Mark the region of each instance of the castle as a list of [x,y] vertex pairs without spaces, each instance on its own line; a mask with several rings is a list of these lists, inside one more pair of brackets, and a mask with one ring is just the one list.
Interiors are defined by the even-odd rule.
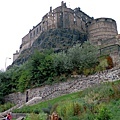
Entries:
[[50,11],[42,17],[42,21],[31,29],[30,29],[29,33],[22,38],[22,43],[20,46],[20,50],[13,54],[13,61],[14,61],[18,58],[22,51],[31,47],[33,43],[40,35],[43,31],[46,31],[51,29],[64,28],[74,29],[78,30],[82,33],[86,33],[88,37],[88,40],[94,45],[95,45],[99,46],[100,50],[100,54],[104,53],[106,54],[110,54],[113,59],[114,63],[118,62],[119,61],[120,51],[120,36],[118,35],[116,21],[110,18],[99,18],[95,19],[92,17],[91,17],[82,11],[81,10],[79,7],[74,9],[68,8],[64,2],[62,1],[60,6],[54,9],[53,10],[51,6],[50,9]]

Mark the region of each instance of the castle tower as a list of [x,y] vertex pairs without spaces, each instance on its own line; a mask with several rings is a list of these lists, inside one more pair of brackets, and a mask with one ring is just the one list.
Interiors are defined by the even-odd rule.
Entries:
[[90,22],[87,23],[87,27],[88,37],[89,41],[95,45],[102,44],[100,43],[101,41],[105,43],[105,41],[114,37],[118,34],[117,30],[116,21],[110,18],[97,18],[99,19],[95,19]]
[[103,55],[110,55],[112,57],[114,65],[115,65],[119,64],[120,50],[120,46],[118,42],[117,43],[118,39],[116,39],[117,34],[118,36],[116,21],[110,18],[97,18],[99,19],[95,19],[92,21],[87,23],[87,24],[88,40],[94,45],[99,46],[100,54]]

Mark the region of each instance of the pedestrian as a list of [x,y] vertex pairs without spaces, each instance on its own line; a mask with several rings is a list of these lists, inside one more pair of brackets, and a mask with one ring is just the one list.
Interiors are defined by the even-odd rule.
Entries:
[[6,120],[12,120],[12,117],[10,113],[8,113],[6,117]]

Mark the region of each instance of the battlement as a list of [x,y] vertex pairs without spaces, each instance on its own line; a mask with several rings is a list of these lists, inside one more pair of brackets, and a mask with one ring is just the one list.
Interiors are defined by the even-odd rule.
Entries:
[[66,4],[66,2],[65,4],[63,0],[61,3],[62,8],[63,7],[67,7]]
[[96,18],[98,19],[93,19],[93,20],[86,23],[86,26],[88,26],[92,24],[94,24],[100,22],[108,22],[115,23],[116,25],[116,21],[114,19],[110,18]]

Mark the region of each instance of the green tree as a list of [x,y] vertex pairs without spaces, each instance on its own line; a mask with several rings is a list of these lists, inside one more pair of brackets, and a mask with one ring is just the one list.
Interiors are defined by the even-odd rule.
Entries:
[[85,70],[83,69],[94,68],[98,62],[98,50],[95,46],[91,45],[89,41],[88,41],[83,44],[82,45],[78,44],[69,49],[68,50],[67,55],[69,59],[70,62],[69,63],[71,64],[71,68],[74,70],[78,70],[79,69],[81,71]]
[[56,72],[58,76],[65,73],[70,70],[70,66],[68,65],[70,65],[70,61],[69,61],[68,57],[64,51],[62,52],[60,52],[53,55],[53,59],[54,57],[53,62],[54,60],[53,64],[55,68]]
[[51,55],[51,52],[46,51],[44,52],[40,52],[36,51],[34,55],[32,57],[30,61],[30,65],[31,65],[29,69],[30,70],[31,78],[30,77],[31,81],[32,79],[31,84],[37,86],[41,84],[42,84],[49,79],[53,79],[52,78],[54,75],[55,71],[53,65],[53,59]]
[[95,66],[98,62],[98,48],[95,46],[91,45],[89,41],[87,41],[82,45],[81,50],[82,48],[81,53],[81,62],[83,67],[86,68],[90,68],[95,67]]
[[73,69],[78,69],[79,67],[80,65],[81,67],[81,58],[82,60],[81,55],[81,50],[82,52],[81,46],[82,45],[78,44],[72,47],[73,48],[68,49],[67,54],[69,62],[69,66]]
[[6,72],[0,72],[0,102],[3,103],[4,103],[4,96],[10,93],[11,91],[11,87],[12,89],[11,85],[11,81],[10,83],[11,79],[10,75]]

